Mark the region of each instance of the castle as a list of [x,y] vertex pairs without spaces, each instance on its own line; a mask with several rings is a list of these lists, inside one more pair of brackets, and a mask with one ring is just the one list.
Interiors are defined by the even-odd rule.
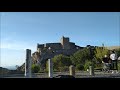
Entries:
[[[65,55],[69,56],[73,54],[77,51],[84,48],[85,47],[81,47],[77,45],[75,45],[75,43],[69,41],[71,40],[67,37],[62,36],[61,40],[60,38],[60,43],[51,43],[41,44],[37,44],[37,51],[32,54],[32,59],[34,64],[39,63],[45,62],[47,59],[52,58],[56,55],[62,54]],[[94,46],[87,45],[87,47],[93,47],[94,49]]]

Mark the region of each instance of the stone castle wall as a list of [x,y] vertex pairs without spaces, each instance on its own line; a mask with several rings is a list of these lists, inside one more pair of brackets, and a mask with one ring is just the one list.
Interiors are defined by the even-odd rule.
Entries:
[[51,47],[51,49],[62,49],[62,47],[61,43],[46,43],[44,47],[48,48]]
[[[73,54],[77,51],[84,48],[85,47],[81,47],[74,44],[76,43],[70,42],[69,43],[69,38],[63,36],[60,40],[60,43],[51,43],[41,44],[37,44],[37,52],[33,54],[34,61],[40,60],[38,61],[40,61],[50,58],[52,58],[56,55],[62,54],[67,55],[69,56]],[[90,45],[87,45],[87,47],[90,47]],[[48,49],[50,46],[51,49],[50,50]]]
[[53,49],[68,49],[66,50],[71,49],[72,49],[76,47],[75,43],[71,42],[69,42],[69,38],[63,36],[60,40],[60,43],[53,43],[39,44],[37,46],[37,51],[38,49],[38,48],[42,50],[43,48],[47,48],[51,47]]

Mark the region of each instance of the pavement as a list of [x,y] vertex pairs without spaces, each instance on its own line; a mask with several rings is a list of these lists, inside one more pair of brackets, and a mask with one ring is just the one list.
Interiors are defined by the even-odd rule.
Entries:
[[[95,70],[94,75],[90,75],[89,72],[85,71],[78,71],[80,72],[76,72],[75,75],[76,73],[75,78],[120,78],[120,72],[112,74],[111,72],[96,71]],[[54,72],[53,77],[56,78],[64,77],[65,78],[71,78],[71,75],[70,77],[69,72]],[[0,78],[27,78],[23,75],[25,74],[12,74],[8,75],[0,75]],[[32,74],[32,78],[48,78],[48,73],[34,73],[36,74]]]

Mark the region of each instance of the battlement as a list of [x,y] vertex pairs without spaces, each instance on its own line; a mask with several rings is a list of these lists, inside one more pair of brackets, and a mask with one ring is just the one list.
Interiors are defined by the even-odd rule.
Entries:
[[44,44],[44,47],[48,48],[51,47],[51,49],[62,49],[61,43],[48,43]]

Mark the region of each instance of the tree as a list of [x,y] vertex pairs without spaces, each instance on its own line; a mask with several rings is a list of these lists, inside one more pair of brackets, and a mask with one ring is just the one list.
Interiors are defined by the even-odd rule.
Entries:
[[89,69],[89,65],[90,66],[94,64],[89,60],[86,60],[84,67],[85,70]]
[[40,66],[35,64],[32,64],[32,68],[31,66],[32,70],[33,73],[38,73],[40,69]]
[[90,50],[86,48],[83,49],[78,51],[72,55],[71,54],[70,58],[72,62],[75,66],[78,64],[83,64],[84,65],[86,60],[90,59],[88,60],[92,59],[91,58]]
[[117,55],[119,58],[120,55],[120,48],[116,50]]
[[82,64],[77,64],[76,69],[79,70],[84,70],[84,65]]
[[[118,49],[116,49],[117,56],[119,59],[120,55],[120,48]],[[118,59],[118,70],[120,70],[120,61]]]
[[101,62],[103,57],[105,56],[103,55],[108,55],[109,57],[109,50],[105,48],[97,47],[96,46],[94,53],[95,51],[95,56],[94,57],[96,58],[97,62]]
[[52,58],[53,62],[53,69],[55,69],[60,71],[65,70],[63,69],[67,67],[65,67],[66,65],[69,69],[69,66],[73,63],[71,62],[69,57],[61,54],[54,56],[54,58]]

